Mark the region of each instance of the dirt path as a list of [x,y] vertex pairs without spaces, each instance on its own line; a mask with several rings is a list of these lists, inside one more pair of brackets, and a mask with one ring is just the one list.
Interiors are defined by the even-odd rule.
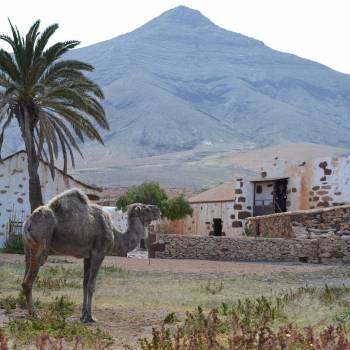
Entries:
[[[230,276],[253,274],[262,275],[271,273],[286,272],[304,272],[323,271],[331,268],[331,266],[312,264],[290,263],[247,262],[228,262],[218,261],[194,260],[151,259],[150,265],[148,259],[138,259],[109,256],[105,259],[104,264],[109,266],[114,265],[121,267],[127,270],[136,271],[159,272],[194,273],[218,273]],[[48,260],[48,264],[82,264],[82,260],[70,257],[52,256]],[[0,262],[17,263],[23,263],[24,258],[22,255],[10,254],[0,254]]]

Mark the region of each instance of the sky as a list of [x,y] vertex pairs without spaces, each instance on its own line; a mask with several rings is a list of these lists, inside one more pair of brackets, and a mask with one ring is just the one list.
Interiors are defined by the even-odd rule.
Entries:
[[[96,1],[86,0],[14,0],[6,2],[2,0],[0,16],[0,33],[9,34],[8,18],[25,33],[29,27],[36,19],[40,19],[44,27],[55,22],[61,26],[53,39],[60,40],[76,39],[82,42],[81,47],[109,39],[133,30],[167,10],[180,5],[184,5],[199,10],[212,21],[223,28],[233,31],[261,40],[268,46],[274,49],[290,53],[319,62],[339,71],[350,74],[350,0],[181,0],[100,0]],[[8,48],[4,45],[0,44],[0,47]]]

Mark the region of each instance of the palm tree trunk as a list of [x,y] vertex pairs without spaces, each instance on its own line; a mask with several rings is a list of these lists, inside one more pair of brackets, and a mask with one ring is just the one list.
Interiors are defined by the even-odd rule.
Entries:
[[42,196],[40,178],[38,172],[39,165],[39,161],[36,153],[34,148],[34,150],[27,151],[28,168],[29,180],[29,199],[32,213],[39,206],[43,205],[43,200]]
[[30,125],[29,119],[27,116],[25,110],[24,114],[24,118],[18,121],[22,132],[22,136],[25,144],[27,156],[28,171],[29,179],[29,198],[31,210],[32,213],[39,206],[43,205],[43,200],[42,196],[40,178],[38,173],[39,165],[39,159],[35,148],[34,139],[34,125]]

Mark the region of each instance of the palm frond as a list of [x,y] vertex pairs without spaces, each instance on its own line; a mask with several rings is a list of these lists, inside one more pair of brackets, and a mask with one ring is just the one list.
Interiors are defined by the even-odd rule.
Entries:
[[34,58],[36,59],[42,56],[43,51],[48,43],[48,42],[51,37],[59,27],[58,24],[53,24],[46,28],[37,40],[34,52]]
[[70,59],[64,60],[62,56],[77,46],[80,42],[75,40],[70,41],[58,42],[48,47],[48,42],[58,28],[58,24],[53,24],[40,33],[40,21],[34,22],[25,36],[21,36],[19,29],[10,22],[11,36],[0,35],[0,39],[11,46],[13,54],[0,49],[0,152],[4,137],[4,133],[12,118],[16,118],[20,126],[27,150],[28,157],[33,155],[46,160],[49,164],[52,177],[54,176],[54,165],[59,156],[59,152],[62,152],[64,172],[67,170],[67,165],[69,158],[75,166],[74,151],[82,155],[78,140],[83,143],[86,138],[97,141],[103,144],[103,140],[97,128],[108,129],[109,127],[101,101],[104,97],[102,89],[84,74],[93,71],[94,67],[90,64],[77,60]]

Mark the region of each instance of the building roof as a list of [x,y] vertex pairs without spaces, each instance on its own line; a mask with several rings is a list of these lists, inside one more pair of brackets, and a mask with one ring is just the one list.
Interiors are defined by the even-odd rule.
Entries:
[[225,183],[218,185],[218,186],[198,194],[188,199],[190,203],[221,202],[233,201],[234,197],[234,186],[233,182],[227,182],[229,183]]
[[[101,192],[102,190],[101,188],[90,185],[78,180],[72,176],[63,172],[63,171],[55,166],[54,169],[63,176],[66,177],[67,177],[81,185],[92,190],[93,190]],[[23,153],[23,154],[27,155],[26,151],[22,150],[19,151],[14,153],[10,155],[3,159],[0,159],[0,163],[1,163],[14,157],[18,155]],[[47,166],[50,166],[48,165],[50,164],[45,161],[40,159],[40,163],[41,162]]]

